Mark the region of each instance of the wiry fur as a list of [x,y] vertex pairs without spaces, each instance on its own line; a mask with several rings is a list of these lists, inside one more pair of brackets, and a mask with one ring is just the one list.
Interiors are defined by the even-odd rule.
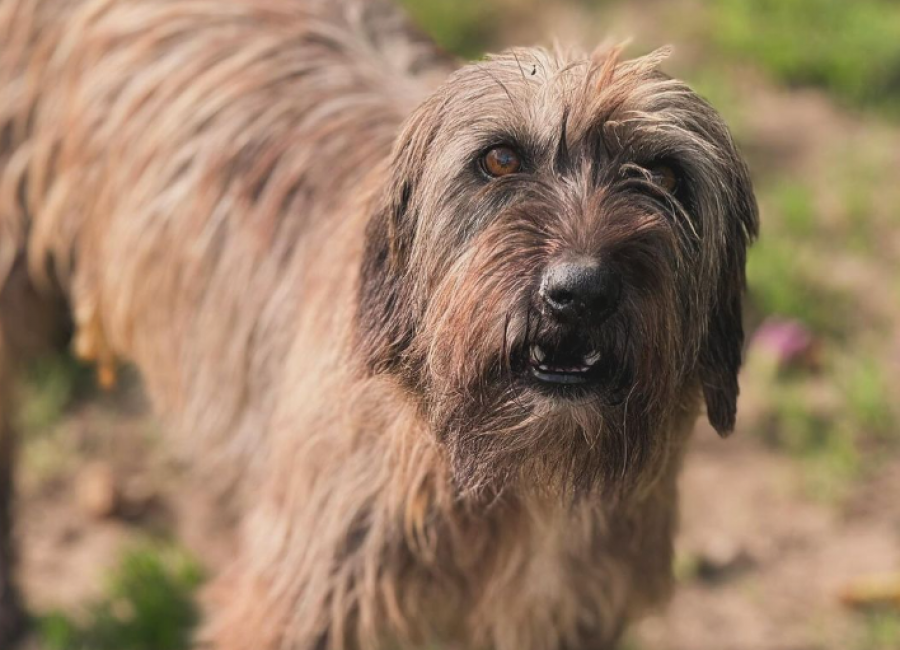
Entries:
[[[614,49],[594,55],[520,49],[459,69],[434,91],[432,81],[451,73],[448,63],[388,5],[357,0],[1,0],[0,19],[0,277],[16,278],[30,295],[64,297],[71,310],[78,350],[108,370],[120,358],[139,366],[155,403],[202,468],[240,489],[246,512],[242,555],[213,584],[204,641],[219,650],[420,647],[494,648],[498,650],[612,648],[627,620],[664,598],[669,588],[676,477],[686,439],[704,396],[711,422],[723,434],[733,427],[741,344],[740,303],[746,245],[756,230],[756,210],[747,173],[719,116],[683,84],[656,71],[664,53],[625,62]],[[534,303],[536,278],[549,259],[563,250],[599,257],[615,267],[626,283],[622,306],[591,338],[613,363],[603,389],[582,400],[549,397],[523,381],[514,361],[536,336],[562,336]],[[514,143],[524,154],[527,173],[487,182],[474,163],[482,151],[497,143]],[[678,167],[684,186],[673,196],[653,184],[645,166],[661,159]],[[4,324],[22,316],[1,303]]]

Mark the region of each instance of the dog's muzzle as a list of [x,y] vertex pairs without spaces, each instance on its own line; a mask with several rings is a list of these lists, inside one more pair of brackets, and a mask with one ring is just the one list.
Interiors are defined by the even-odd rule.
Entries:
[[532,377],[545,384],[564,385],[582,385],[600,382],[608,373],[603,373],[604,352],[598,341],[602,339],[598,334],[603,325],[615,312],[621,300],[622,284],[620,275],[609,266],[589,257],[567,257],[550,263],[543,272],[538,293],[538,306],[542,325],[533,335],[528,352],[528,368]]

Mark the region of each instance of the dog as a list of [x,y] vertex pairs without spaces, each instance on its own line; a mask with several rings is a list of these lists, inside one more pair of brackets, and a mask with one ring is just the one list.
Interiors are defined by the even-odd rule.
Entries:
[[[759,225],[749,172],[720,116],[682,82],[659,72],[667,49],[628,61],[615,46],[593,52],[517,48],[460,66],[414,29],[398,9],[381,0],[5,0],[0,3],[0,304],[3,391],[26,349],[16,331],[65,339],[110,383],[121,360],[137,365],[154,404],[211,488],[230,494],[241,515],[240,551],[209,585],[199,646],[223,650],[429,648],[516,650],[613,649],[629,621],[665,600],[671,589],[672,541],[677,519],[676,480],[690,433],[702,410],[722,436],[734,429],[743,337],[741,311],[746,251]],[[0,516],[5,633],[11,637],[17,607],[11,583],[10,522]],[[8,501],[12,430],[6,424],[0,497]]]

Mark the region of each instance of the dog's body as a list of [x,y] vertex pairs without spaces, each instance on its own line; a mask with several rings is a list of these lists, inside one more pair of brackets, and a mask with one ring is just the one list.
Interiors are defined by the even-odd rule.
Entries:
[[[723,432],[733,425],[741,342],[740,313],[744,249],[757,224],[746,170],[718,116],[682,85],[655,72],[659,57],[620,64],[614,51],[588,58],[523,49],[461,70],[435,91],[452,66],[390,6],[357,0],[0,0],[0,389],[25,346],[16,334],[31,318],[46,323],[61,295],[72,312],[76,349],[108,373],[118,358],[137,364],[153,398],[200,466],[240,493],[245,516],[241,554],[213,585],[204,637],[217,650],[406,647],[494,648],[498,650],[612,648],[629,618],[664,599],[669,589],[677,474],[686,440],[705,396],[712,423]],[[616,296],[590,317],[546,306],[547,267],[573,251],[615,269]],[[8,522],[0,515],[0,611],[16,607],[9,586]],[[685,188],[662,186],[653,174],[659,160],[675,166]]]

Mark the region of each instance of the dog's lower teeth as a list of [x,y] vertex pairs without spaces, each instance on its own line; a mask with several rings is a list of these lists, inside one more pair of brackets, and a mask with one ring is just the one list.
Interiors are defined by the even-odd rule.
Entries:
[[530,356],[532,364],[536,371],[552,375],[583,375],[589,373],[594,365],[600,360],[600,352],[593,352],[589,355],[585,357],[576,365],[565,366],[548,364],[548,355],[540,346],[535,344],[530,347]]
[[576,367],[553,367],[541,364],[537,366],[538,371],[554,374],[581,374],[589,371],[590,367],[586,366]]

